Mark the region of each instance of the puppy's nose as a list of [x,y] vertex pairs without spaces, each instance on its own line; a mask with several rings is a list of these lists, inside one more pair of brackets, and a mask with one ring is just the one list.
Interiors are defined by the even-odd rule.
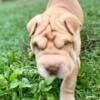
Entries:
[[48,66],[46,69],[50,75],[56,75],[59,69],[59,67],[55,66]]

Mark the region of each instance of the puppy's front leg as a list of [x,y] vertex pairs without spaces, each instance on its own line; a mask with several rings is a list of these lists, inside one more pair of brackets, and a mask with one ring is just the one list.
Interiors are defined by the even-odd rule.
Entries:
[[75,68],[70,76],[65,78],[62,83],[60,93],[60,100],[75,100],[75,96],[74,95],[76,83],[79,69],[79,63]]

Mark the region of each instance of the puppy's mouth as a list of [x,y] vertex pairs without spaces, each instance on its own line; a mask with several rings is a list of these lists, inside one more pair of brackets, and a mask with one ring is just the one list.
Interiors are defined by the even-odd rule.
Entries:
[[47,54],[49,55],[44,55],[38,58],[36,58],[37,62],[38,70],[41,76],[45,77],[54,76],[61,78],[65,78],[63,77],[67,76],[68,72],[69,74],[70,67],[69,63],[67,62],[69,62],[66,56],[62,55],[55,55],[51,54],[53,55],[49,54],[51,55]]

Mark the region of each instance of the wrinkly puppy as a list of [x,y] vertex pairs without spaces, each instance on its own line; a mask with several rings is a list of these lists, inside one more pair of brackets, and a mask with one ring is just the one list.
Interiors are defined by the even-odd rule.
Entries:
[[31,40],[30,44],[33,51],[34,50],[36,57],[37,64],[38,70],[41,75],[45,77],[52,76],[56,76],[62,78],[63,78],[60,95],[60,100],[75,100],[74,94],[75,86],[79,69],[79,57],[81,45],[80,33],[82,25],[83,25],[83,15],[82,10],[79,4],[78,0],[49,0],[48,6],[46,11],[39,15],[31,19],[27,25],[27,28],[29,32],[30,38],[31,36]]

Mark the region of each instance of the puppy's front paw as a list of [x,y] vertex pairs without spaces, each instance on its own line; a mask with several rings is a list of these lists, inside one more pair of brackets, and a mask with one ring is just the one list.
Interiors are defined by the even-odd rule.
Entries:
[[74,93],[68,93],[64,91],[62,91],[60,95],[60,100],[75,100]]

